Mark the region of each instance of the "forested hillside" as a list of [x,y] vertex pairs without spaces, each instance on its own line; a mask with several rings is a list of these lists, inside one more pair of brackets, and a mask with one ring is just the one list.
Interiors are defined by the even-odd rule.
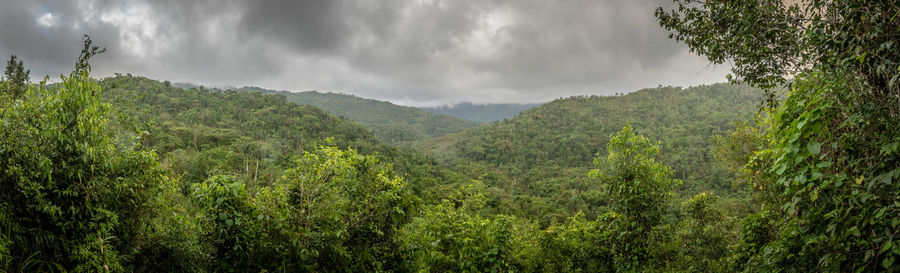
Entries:
[[475,104],[467,102],[448,106],[426,107],[420,107],[421,109],[438,114],[446,115],[468,120],[482,122],[489,122],[498,121],[510,118],[526,110],[541,105],[539,104]]
[[441,173],[430,159],[406,148],[387,145],[374,137],[368,129],[349,119],[335,117],[315,107],[289,102],[284,95],[266,95],[261,93],[196,87],[184,89],[172,86],[168,83],[135,76],[117,76],[101,80],[104,100],[114,106],[121,123],[142,132],[140,140],[159,154],[163,167],[186,186],[203,181],[212,176],[220,174],[233,175],[246,182],[269,184],[281,177],[293,156],[317,149],[320,145],[333,145],[343,148],[352,148],[363,154],[377,154],[383,159],[392,163],[416,185],[433,182]]
[[241,91],[260,92],[266,94],[276,94],[283,95],[288,101],[304,105],[311,105],[326,111],[335,116],[347,118],[361,123],[373,133],[378,139],[394,144],[403,144],[418,140],[445,135],[476,126],[476,122],[468,121],[445,115],[436,114],[416,108],[398,105],[388,102],[362,98],[353,95],[330,93],[322,93],[314,91],[298,92],[276,91],[253,87],[243,87]]
[[[900,1],[801,1],[800,6],[777,0],[729,1],[699,4],[691,0],[676,0],[672,10],[659,7],[655,16],[674,38],[715,63],[732,63],[731,84],[650,88],[619,96],[582,96],[557,99],[508,119],[452,133],[472,124],[436,133],[391,138],[401,146],[388,145],[359,123],[292,100],[290,94],[180,87],[136,75],[93,79],[89,59],[105,52],[87,36],[73,71],[52,83],[33,83],[23,62],[12,55],[0,80],[0,272],[832,272],[900,272],[900,151],[900,54],[895,44],[900,26]],[[418,115],[424,111],[330,94],[303,93],[355,111],[370,105],[381,119]],[[452,120],[423,118],[412,131],[443,126]]]
[[[501,170],[510,180],[505,191],[518,193],[531,202],[548,205],[547,210],[563,209],[557,215],[566,215],[579,211],[590,211],[596,208],[585,194],[589,184],[585,175],[596,155],[605,156],[604,148],[611,134],[630,124],[636,131],[660,143],[660,157],[663,163],[670,166],[675,177],[685,182],[676,190],[683,194],[692,194],[704,191],[713,191],[723,195],[733,195],[736,176],[716,160],[714,136],[728,134],[737,124],[754,121],[757,106],[764,98],[762,90],[738,85],[716,84],[688,88],[664,87],[640,90],[623,96],[586,96],[560,99],[526,111],[515,118],[467,130],[460,133],[421,142],[417,146],[444,161],[457,162],[480,162]],[[532,212],[525,214],[550,216],[554,214]],[[529,206],[534,209],[541,206]]]
[[155,149],[161,156],[163,165],[170,166],[175,176],[180,176],[188,184],[200,182],[213,175],[227,173],[238,174],[252,180],[260,179],[269,183],[281,175],[275,168],[289,160],[290,155],[309,150],[325,143],[325,139],[330,137],[341,147],[355,147],[370,153],[378,149],[384,150],[367,130],[351,121],[332,117],[317,108],[288,103],[283,96],[272,96],[253,93],[200,88],[185,89],[174,87],[166,83],[141,77],[119,76],[103,79],[100,83],[104,90],[104,100],[115,106],[116,113],[124,120],[123,124],[139,123],[133,126],[147,131],[140,138],[144,144]]

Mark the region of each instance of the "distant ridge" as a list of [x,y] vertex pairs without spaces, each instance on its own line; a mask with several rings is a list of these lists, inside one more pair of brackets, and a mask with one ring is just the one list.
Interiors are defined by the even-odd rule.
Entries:
[[452,116],[463,119],[480,122],[489,122],[498,121],[511,118],[524,111],[542,104],[475,104],[467,102],[449,106],[427,107],[421,107],[419,108],[433,113]]
[[244,87],[236,90],[251,92],[260,92],[264,94],[275,94],[284,95],[288,101],[304,105],[310,105],[326,111],[335,116],[342,117],[358,122],[369,129],[380,140],[394,144],[405,144],[424,139],[442,136],[461,131],[479,125],[476,122],[430,112],[418,108],[398,105],[388,102],[363,98],[354,95],[333,93],[323,93],[315,91],[295,92],[270,90],[257,87]]

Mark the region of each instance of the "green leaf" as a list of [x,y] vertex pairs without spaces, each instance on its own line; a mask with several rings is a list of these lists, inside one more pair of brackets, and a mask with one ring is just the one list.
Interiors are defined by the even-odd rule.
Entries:
[[881,150],[882,151],[880,151],[882,155],[890,155],[895,153],[898,149],[899,146],[900,148],[900,143],[889,143],[882,145]]
[[823,174],[820,172],[813,172],[811,176],[811,180],[815,180],[819,179],[823,177]]
[[899,168],[892,171],[884,173],[876,177],[875,178],[876,181],[879,181],[886,184],[891,184],[892,179],[895,173],[897,173],[900,169],[900,168]]
[[776,170],[776,174],[779,175],[779,176],[783,174],[787,167],[787,164],[783,164]]
[[894,256],[890,256],[886,258],[882,261],[882,266],[885,268],[890,268],[893,264],[894,260]]
[[[798,130],[802,130],[802,129],[806,124],[808,120],[805,117],[804,119],[798,122],[796,126],[796,127]],[[799,135],[799,132],[796,134]]]
[[817,155],[820,153],[821,149],[821,144],[818,142],[814,140],[812,140],[807,144],[807,148],[811,154],[816,155]]

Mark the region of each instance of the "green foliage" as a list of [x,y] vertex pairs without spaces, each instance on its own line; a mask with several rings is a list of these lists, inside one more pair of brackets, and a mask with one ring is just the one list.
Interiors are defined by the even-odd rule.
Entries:
[[611,209],[629,219],[638,232],[649,231],[652,227],[662,223],[666,202],[672,195],[672,188],[681,181],[670,178],[671,174],[669,168],[655,161],[659,151],[658,144],[653,144],[645,137],[634,133],[630,125],[626,125],[622,130],[614,135],[607,146],[607,156],[604,160],[598,156],[593,163],[599,168],[591,171],[590,175],[600,181],[611,197]]
[[483,184],[477,181],[439,204],[426,207],[420,216],[415,218],[403,228],[399,239],[406,254],[406,259],[411,265],[413,271],[420,272],[513,272],[523,269],[522,253],[524,240],[516,236],[523,227],[518,227],[514,217],[504,216],[483,217],[477,213],[484,205]]
[[[717,135],[712,137],[712,141],[715,146],[714,154],[716,158],[730,169],[737,172],[745,172],[749,170],[744,168],[756,152],[766,147],[767,143],[766,132],[764,128],[765,124],[754,124],[741,122],[737,124],[732,132],[727,136],[721,136]],[[757,116],[756,121],[763,121],[763,118]],[[750,178],[746,175],[745,178]]]
[[766,145],[757,151],[745,168],[754,177],[751,181],[766,206],[763,216],[747,218],[740,251],[748,251],[737,256],[737,262],[747,261],[746,271],[770,272],[784,269],[833,272],[898,271],[900,251],[893,247],[897,228],[900,222],[897,197],[900,192],[900,159],[896,147],[900,146],[899,94],[900,56],[896,48],[899,1],[738,1],[697,4],[678,0],[677,9],[669,12],[657,10],[662,26],[674,31],[673,37],[688,44],[692,49],[716,62],[735,59],[734,71],[742,80],[758,86],[771,87],[793,78],[791,91],[781,106],[768,109]]
[[[269,173],[263,172],[273,165],[283,169],[289,164],[291,155],[313,150],[328,137],[333,137],[340,147],[353,146],[366,152],[388,150],[362,128],[347,121],[332,117],[313,107],[302,106],[287,102],[284,97],[241,92],[199,88],[183,89],[166,85],[161,82],[139,77],[119,76],[105,79],[101,83],[105,88],[104,100],[117,106],[117,113],[124,122],[148,133],[143,140],[160,154],[164,165],[183,169],[171,175],[190,177],[190,183],[198,183],[216,174],[233,174],[240,180],[272,183],[281,176],[281,172]],[[168,162],[170,154],[180,154],[182,161]],[[192,166],[175,166],[184,164],[207,164]]]
[[277,258],[272,252],[271,241],[261,237],[258,221],[261,215],[254,208],[244,184],[226,176],[214,176],[202,183],[194,184],[192,188],[192,198],[204,215],[201,241],[210,246],[215,271],[222,272],[226,271],[239,272],[259,271],[267,265],[278,264],[278,261],[267,261],[267,258]]
[[190,197],[182,194],[181,184],[176,180],[166,178],[159,184],[160,190],[149,201],[151,209],[144,227],[143,233],[147,238],[141,241],[134,247],[130,261],[130,270],[137,272],[201,272],[208,267],[209,247],[204,246],[201,242],[205,227],[203,222],[204,212],[196,207]]
[[565,224],[558,226],[552,226],[539,234],[541,254],[535,260],[535,265],[540,272],[616,272],[616,266],[614,262],[617,252],[615,241],[621,228],[621,216],[614,213],[605,213],[593,221],[585,221],[582,215],[577,215],[573,217]]
[[747,216],[741,220],[740,225],[741,229],[739,242],[733,248],[734,253],[731,259],[731,271],[736,272],[742,271],[749,272],[757,272],[774,271],[774,268],[761,266],[764,264],[759,260],[762,258],[761,251],[764,247],[777,238],[777,233],[776,215],[767,210],[764,210]]
[[263,194],[269,199],[284,203],[274,206],[285,210],[275,212],[285,219],[285,225],[299,234],[291,242],[309,250],[311,262],[315,264],[315,271],[379,271],[398,266],[398,253],[394,253],[396,232],[409,218],[414,205],[414,198],[410,195],[406,181],[394,175],[391,166],[382,164],[373,156],[364,156],[351,149],[343,150],[333,147],[323,147],[314,153],[307,153],[295,161],[294,168],[287,170],[283,178],[271,193]]
[[419,108],[437,114],[452,116],[463,119],[485,123],[490,122],[499,121],[511,118],[528,109],[539,106],[541,104],[474,104],[466,102],[449,106],[427,107],[421,107]]
[[102,48],[97,46],[92,46],[93,42],[91,38],[86,34],[83,37],[83,48],[78,57],[75,64],[75,73],[80,73],[86,71],[90,71],[90,67],[89,60],[96,55],[106,52],[106,47]]
[[769,149],[759,152],[755,160],[759,169],[767,175],[771,184],[764,186],[784,219],[781,225],[781,237],[770,247],[781,252],[797,252],[792,262],[780,257],[770,257],[764,262],[790,265],[794,263],[824,270],[874,269],[879,268],[894,270],[893,262],[900,253],[892,248],[895,229],[900,222],[896,197],[900,189],[895,181],[900,177],[900,156],[893,147],[900,145],[896,134],[887,133],[900,131],[900,123],[885,113],[879,101],[847,91],[865,88],[838,75],[815,73],[801,76],[794,85],[794,90],[772,118],[771,143]]
[[668,12],[660,7],[656,12],[660,25],[673,32],[670,37],[686,43],[693,51],[708,58],[715,63],[733,62],[733,72],[743,81],[760,87],[769,88],[785,83],[800,71],[807,71],[813,68],[823,68],[829,70],[845,70],[857,74],[875,94],[897,94],[900,74],[900,50],[898,50],[896,30],[900,27],[897,11],[900,7],[900,2],[891,0],[883,1],[854,0],[850,1],[830,1],[810,0],[802,1],[756,0],[709,2],[689,0],[675,0],[677,8]]
[[681,211],[684,217],[677,233],[680,253],[677,266],[689,272],[729,272],[730,243],[735,242],[734,234],[730,228],[731,224],[722,211],[717,206],[716,202],[718,197],[711,193],[701,193],[681,203]]
[[[784,77],[800,65],[799,52],[801,46],[799,30],[804,22],[796,19],[801,16],[798,7],[779,0],[745,1],[728,1],[713,3],[708,3],[689,0],[675,0],[678,8],[669,12],[660,7],[656,12],[660,25],[673,32],[669,37],[687,44],[693,52],[705,56],[714,63],[719,64],[729,61],[734,61],[733,71],[744,81],[756,84],[764,88],[770,88],[785,82]],[[742,17],[738,20],[709,20],[706,18],[733,18],[738,15]]]
[[364,154],[378,153],[381,158],[392,163],[397,173],[406,176],[413,190],[418,193],[430,185],[448,183],[462,178],[447,178],[454,175],[453,171],[440,167],[427,157],[405,148],[391,147],[379,141],[364,128],[349,120],[334,117],[314,107],[288,102],[285,96],[226,90],[199,88],[184,89],[146,78],[130,76],[116,76],[100,81],[105,90],[103,100],[115,106],[117,126],[145,132],[141,139],[146,146],[154,148],[160,156],[160,160],[168,175],[182,182],[182,188],[187,194],[190,184],[202,182],[213,175],[229,175],[245,183],[251,191],[260,185],[270,185],[276,182],[292,164],[291,158],[297,154],[315,150],[328,138],[332,138],[335,146],[343,148],[351,147]]
[[[260,271],[339,272],[385,271],[450,272],[627,272],[660,271],[689,272],[853,272],[900,271],[900,250],[895,239],[900,221],[900,132],[896,30],[900,20],[897,1],[809,1],[798,3],[771,0],[711,2],[677,0],[675,11],[656,11],[662,25],[695,51],[718,63],[733,59],[738,80],[766,88],[771,101],[778,99],[776,85],[791,84],[782,104],[762,109],[755,123],[746,123],[763,94],[759,90],[730,85],[645,89],[625,96],[564,98],[527,111],[512,119],[458,132],[475,124],[374,101],[317,93],[266,95],[256,92],[199,88],[184,89],[146,78],[117,76],[98,82],[88,77],[88,59],[104,51],[87,38],[74,72],[54,86],[29,86],[22,62],[10,59],[0,99],[0,271],[256,272]],[[445,161],[443,165],[407,149],[386,146],[375,138],[426,148]],[[319,100],[330,111],[369,125],[374,134],[347,119],[332,117],[321,110],[287,101]],[[729,188],[735,182],[747,184],[755,195]],[[453,191],[474,176],[480,179],[460,191]]]
[[19,60],[17,63],[17,58],[15,55],[11,55],[4,72],[4,78],[0,79],[0,96],[5,96],[14,99],[19,98],[25,94],[30,84],[30,77],[29,79],[30,70],[25,70],[24,67],[23,61]]
[[[487,174],[488,178],[483,181],[495,194],[488,195],[489,205],[499,212],[539,220],[542,226],[560,222],[580,211],[590,220],[604,212],[609,198],[602,195],[600,189],[584,175],[591,167],[592,158],[610,141],[608,137],[627,124],[632,124],[640,133],[652,138],[661,140],[659,161],[671,168],[674,177],[687,182],[675,190],[681,197],[707,191],[716,192],[724,201],[733,200],[738,205],[747,193],[732,187],[738,176],[715,160],[716,147],[710,138],[716,135],[727,135],[740,121],[749,122],[754,117],[755,107],[764,97],[762,90],[727,84],[717,84],[689,88],[663,87],[636,91],[623,96],[587,97],[574,97],[556,100],[528,110],[511,119],[474,128],[463,132],[421,142],[415,146],[450,164],[459,173],[480,175]],[[736,206],[734,210],[747,211]]]
[[626,126],[613,136],[607,146],[608,154],[605,158],[598,157],[595,161],[599,168],[591,171],[591,177],[596,178],[607,192],[611,211],[601,214],[595,221],[585,221],[580,213],[563,224],[552,226],[538,235],[540,254],[531,258],[535,271],[552,272],[632,272],[655,271],[725,272],[728,264],[728,246],[733,240],[729,226],[722,223],[727,219],[717,206],[715,194],[702,193],[684,202],[680,211],[685,217],[672,228],[679,210],[669,206],[672,189],[679,181],[671,178],[668,168],[655,161],[660,149],[645,137],[634,133],[630,126]]
[[611,209],[623,223],[621,228],[616,235],[619,244],[616,248],[616,267],[626,270],[637,270],[648,265],[653,254],[651,249],[658,238],[659,227],[664,223],[667,201],[671,198],[672,190],[680,181],[671,178],[669,168],[655,161],[659,151],[658,144],[653,144],[648,138],[634,133],[630,125],[626,126],[611,138],[607,147],[607,155],[605,159],[598,156],[594,161],[598,168],[590,172],[591,177],[598,179],[608,193]]
[[755,123],[739,123],[729,136],[715,136],[711,139],[715,146],[715,157],[724,165],[737,175],[736,184],[741,184],[745,187],[749,187],[752,193],[757,193],[751,196],[752,206],[750,206],[753,211],[745,211],[744,214],[753,213],[758,209],[762,203],[772,201],[771,196],[764,193],[764,186],[768,186],[771,183],[767,177],[759,175],[761,173],[758,167],[763,163],[758,160],[751,161],[757,153],[768,148],[768,133],[766,128],[770,127],[768,120],[759,115]]
[[163,177],[154,153],[144,150],[139,147],[118,145],[113,141],[116,136],[109,126],[109,105],[99,102],[100,86],[84,71],[64,78],[53,90],[40,85],[31,90],[22,101],[0,110],[0,212],[5,220],[0,223],[3,245],[0,249],[9,254],[0,261],[3,266],[27,271],[62,269],[76,271],[124,270],[122,263],[140,240],[144,217],[149,209],[148,200],[154,193]]
[[[108,144],[126,151],[143,151],[144,147],[155,147],[164,161],[152,168],[129,165],[134,172],[154,170],[156,179],[141,180],[151,186],[140,198],[119,196],[139,201],[141,213],[126,244],[121,244],[115,229],[81,245],[79,251],[61,251],[82,262],[82,269],[102,267],[140,272],[179,271],[297,271],[306,272],[389,271],[579,271],[583,272],[657,270],[670,265],[687,270],[718,270],[723,252],[704,252],[700,244],[721,245],[730,241],[712,223],[711,201],[684,208],[691,216],[675,223],[668,204],[676,179],[659,161],[660,147],[627,127],[608,142],[608,155],[595,161],[601,169],[586,177],[587,167],[565,168],[534,166],[524,177],[554,176],[531,184],[534,193],[569,202],[567,206],[588,212],[597,220],[585,221],[582,215],[567,219],[569,213],[547,208],[555,206],[544,199],[518,197],[498,186],[521,179],[514,173],[498,172],[496,168],[476,161],[448,166],[465,174],[484,174],[480,182],[458,194],[445,194],[466,177],[404,151],[384,146],[354,124],[331,117],[313,108],[286,103],[282,97],[239,92],[199,89],[177,89],[164,83],[133,77],[115,77],[98,83],[109,88],[103,97],[119,106],[115,109],[96,101],[108,111],[105,132]],[[69,269],[64,258],[30,255],[3,262],[9,268],[45,271],[54,266]],[[552,216],[563,224],[538,223],[512,216],[510,212]],[[15,237],[0,236],[0,252],[17,253]],[[379,153],[402,167],[397,168],[356,150],[337,147],[359,146],[370,154]],[[0,217],[17,214],[5,206],[0,206]],[[417,211],[415,191],[427,205]],[[309,148],[322,142],[337,146]],[[410,182],[394,174],[402,170]],[[116,256],[112,263],[101,258]],[[288,159],[301,151],[304,156]],[[537,226],[551,226],[542,232]]]
[[333,93],[321,93],[313,91],[301,92],[274,91],[253,87],[246,87],[239,90],[251,92],[260,92],[264,94],[284,95],[288,101],[303,105],[311,105],[328,112],[333,115],[359,122],[367,128],[380,140],[393,144],[408,144],[413,141],[442,136],[464,130],[478,125],[478,123],[449,116],[436,114],[417,108],[397,105],[387,102],[362,98],[350,95]]

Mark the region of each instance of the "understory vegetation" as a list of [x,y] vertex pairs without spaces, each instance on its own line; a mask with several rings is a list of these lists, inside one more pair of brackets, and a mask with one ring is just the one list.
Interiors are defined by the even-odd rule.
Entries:
[[0,86],[0,272],[800,272],[900,272],[900,226],[900,49],[900,4],[896,1],[799,1],[800,5],[773,0],[715,2],[676,0],[674,10],[657,9],[658,22],[676,39],[716,63],[734,61],[733,84],[645,89],[624,96],[564,98],[533,108],[510,119],[472,128],[463,121],[444,132],[391,139],[403,146],[390,146],[378,130],[293,101],[284,94],[182,87],[129,74],[94,80],[88,60],[103,51],[88,38],[73,71],[55,83],[32,83],[22,61],[11,57]]

